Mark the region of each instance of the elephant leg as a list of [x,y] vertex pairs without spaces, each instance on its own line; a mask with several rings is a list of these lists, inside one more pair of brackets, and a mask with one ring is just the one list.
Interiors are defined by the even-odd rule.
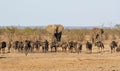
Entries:
[[101,47],[101,53],[103,53],[103,47]]
[[57,52],[57,47],[55,47],[55,52]]
[[79,47],[78,50],[78,54],[81,53],[81,49]]
[[114,51],[115,53],[115,49],[114,47]]
[[2,48],[2,54],[6,53],[5,52],[5,48]]
[[103,51],[103,47],[101,47],[101,54]]
[[80,54],[82,51],[82,46],[78,49],[80,49]]
[[67,48],[65,46],[65,52],[67,52]]
[[52,46],[51,49],[51,53],[53,49],[53,48]]
[[23,53],[23,47],[21,47],[21,53]]
[[66,51],[65,50],[64,46],[63,48],[62,46],[62,52]]
[[98,47],[98,53],[100,53],[100,47]]
[[111,46],[111,54],[113,49]]
[[48,47],[46,45],[45,50],[45,52],[48,52]]
[[102,51],[105,52],[104,49],[104,47],[102,47]]
[[92,52],[92,50],[90,50],[90,55]]
[[8,47],[8,52],[6,53],[10,53],[10,51],[11,47]]
[[79,50],[76,46],[75,49],[75,53],[79,53]]
[[17,49],[19,53],[20,51],[19,47],[18,49]]
[[69,48],[69,52],[71,53],[72,52],[72,48],[70,46]]
[[47,51],[49,51],[49,47],[47,47]]
[[72,53],[72,46],[70,49],[70,53]]
[[72,54],[73,52],[73,46],[72,48]]
[[0,49],[0,55],[1,53],[1,47]]
[[27,56],[28,52],[29,52],[28,47],[27,48],[26,46],[24,51],[26,56]]
[[[35,47],[37,52],[39,52],[39,48],[37,47]],[[33,52],[33,47],[32,50]]]
[[30,50],[30,52],[33,52],[34,48],[35,47],[31,47]]
[[37,47],[38,51],[39,53],[39,47]]
[[44,52],[44,47],[42,45],[42,52]]

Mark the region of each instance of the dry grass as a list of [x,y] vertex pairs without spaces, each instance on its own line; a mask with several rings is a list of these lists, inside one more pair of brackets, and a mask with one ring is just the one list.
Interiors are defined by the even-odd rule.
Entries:
[[[21,53],[14,53],[16,52],[9,53],[2,55],[0,53],[0,71],[119,71],[120,69],[120,53],[115,53],[111,54],[110,52],[109,43],[114,39],[119,40],[120,38],[120,30],[112,29],[103,29],[105,30],[104,37],[105,51],[102,55],[102,53],[97,53],[97,47],[94,46],[93,49],[93,53],[91,54],[86,54],[86,51],[85,46],[83,43],[83,48],[82,53],[79,54],[75,53],[64,53],[60,52],[54,53],[31,53],[27,55],[29,56],[25,56],[25,54]],[[50,37],[48,33],[47,33],[45,29],[35,28],[36,29],[27,28],[23,29],[19,29],[15,27],[8,27],[6,28],[0,28],[0,40],[10,41],[19,40],[29,39],[33,40],[44,39],[49,39]],[[62,39],[63,41],[74,40],[78,40],[82,41],[89,40],[90,38],[90,29],[80,29],[82,30],[77,29],[69,30],[70,29],[65,29],[63,33]],[[61,50],[60,48],[59,50]]]
[[[54,53],[31,53],[27,56],[23,55],[25,54],[19,53],[11,53],[3,55],[1,55],[0,60],[0,71],[114,71],[112,70],[119,71],[120,69],[120,57],[119,55],[120,53],[115,53],[111,54],[109,51],[109,48],[106,44],[105,49],[106,52],[102,54],[101,53],[97,53],[97,49],[98,48],[94,47],[93,52],[92,54],[87,54],[83,51],[85,51],[85,49],[83,46],[83,50],[81,54],[73,53],[60,53],[62,52]],[[60,48],[59,50],[61,50]]]
[[[28,27],[24,28],[25,29],[21,29],[14,27],[3,27],[5,28],[0,28],[0,32],[1,38],[0,39],[4,39],[2,37],[1,36],[6,36],[8,37],[8,39],[7,41],[19,40],[22,39],[20,40],[28,39],[35,40],[39,39],[43,39],[47,38],[48,40],[50,39],[50,35],[49,34],[45,29],[37,28],[37,27],[33,29]],[[87,38],[84,36],[89,35],[90,37],[91,33],[89,33],[93,30],[89,29],[71,29],[73,30],[69,29],[65,29],[63,32],[62,40],[65,41],[74,40],[79,41],[77,40],[82,41],[83,41]],[[105,32],[102,39],[105,40],[109,40],[109,39],[113,40],[118,39],[120,38],[120,30],[118,29],[104,29],[104,33]]]

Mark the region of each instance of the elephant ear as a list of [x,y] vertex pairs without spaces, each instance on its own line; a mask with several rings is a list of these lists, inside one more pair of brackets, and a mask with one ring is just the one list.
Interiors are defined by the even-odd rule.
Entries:
[[54,25],[49,25],[46,27],[47,33],[48,31],[51,35],[52,34],[56,33],[56,29],[58,33],[63,31],[64,29],[65,28],[61,25],[56,25],[58,24]]
[[57,26],[55,25],[49,25],[46,27],[46,31],[51,34],[54,34],[56,32]]
[[62,32],[64,29],[63,25],[57,25],[58,29],[58,33]]
[[101,33],[99,34],[103,34],[104,32],[103,28],[102,30],[101,28],[100,31]]

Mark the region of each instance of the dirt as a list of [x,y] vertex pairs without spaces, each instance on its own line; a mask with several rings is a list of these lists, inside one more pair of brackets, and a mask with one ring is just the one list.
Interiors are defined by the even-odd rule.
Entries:
[[70,53],[66,52],[68,53],[61,52],[53,53],[55,52],[51,53],[50,52],[48,53],[29,53],[26,57],[24,53],[19,53],[11,52],[13,53],[0,54],[0,71],[120,71],[120,53],[116,53],[116,52],[111,54],[110,51],[109,47],[107,46],[105,46],[105,48],[104,52],[100,53],[98,53],[97,47],[94,47],[93,52],[94,53],[90,54],[86,53],[86,51],[84,47],[82,53],[79,54],[75,53]]

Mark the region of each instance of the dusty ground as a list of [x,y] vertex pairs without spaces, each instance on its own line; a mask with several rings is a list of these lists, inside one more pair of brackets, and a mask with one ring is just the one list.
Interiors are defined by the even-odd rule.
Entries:
[[24,55],[26,54],[20,53],[10,53],[0,55],[0,71],[120,71],[120,53],[115,53],[111,54],[109,50],[110,50],[106,45],[105,52],[103,53],[97,53],[97,49],[98,48],[94,47],[94,50],[92,54],[89,54],[85,53],[85,49],[81,54],[73,53],[65,53],[61,52],[55,53],[31,53],[27,56]]

